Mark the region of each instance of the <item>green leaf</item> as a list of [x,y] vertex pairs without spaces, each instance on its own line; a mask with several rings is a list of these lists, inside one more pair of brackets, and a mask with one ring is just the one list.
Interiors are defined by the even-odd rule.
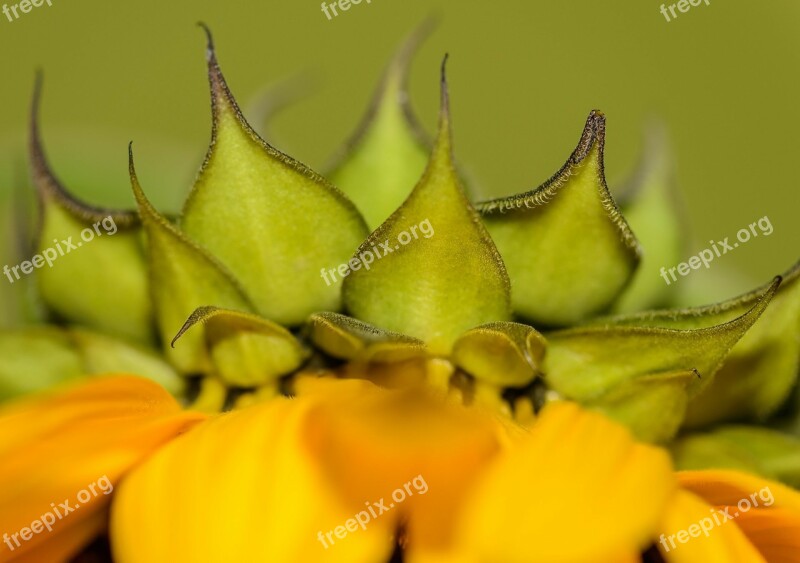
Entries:
[[84,374],[82,358],[75,349],[68,335],[61,330],[43,327],[13,331],[0,331],[0,402],[32,392],[45,390],[56,385],[79,378]]
[[606,185],[603,170],[603,156],[605,133],[605,119],[602,113],[593,110],[588,117],[580,142],[568,161],[554,176],[539,188],[516,196],[488,201],[478,205],[478,209],[507,266],[513,289],[512,304],[516,313],[536,323],[552,326],[573,324],[606,310],[619,295],[631,278],[638,263],[640,251],[637,241],[618,209]]
[[212,98],[213,129],[211,145],[194,187],[184,207],[181,225],[186,234],[207,249],[225,265],[240,282],[261,315],[286,326],[299,325],[314,311],[339,309],[341,305],[340,288],[335,284],[327,284],[319,272],[343,264],[368,234],[366,225],[353,204],[340,191],[307,167],[276,150],[261,139],[244,119],[220,71],[209,33],[208,64]]
[[374,229],[387,219],[404,201],[424,170],[429,152],[430,142],[411,111],[406,85],[411,60],[420,43],[430,32],[432,26],[430,20],[415,31],[398,51],[386,70],[374,96],[369,110],[356,131],[337,156],[331,172],[326,175],[350,197],[364,216],[370,229]]
[[154,338],[153,310],[150,299],[147,274],[141,239],[141,230],[136,212],[122,212],[92,207],[72,197],[54,175],[47,162],[39,134],[37,117],[41,82],[37,81],[31,121],[31,172],[41,205],[40,231],[37,246],[37,254],[21,265],[20,274],[38,264],[35,274],[40,295],[47,306],[61,318],[108,334],[149,344]]
[[180,396],[186,391],[186,382],[177,372],[158,355],[151,350],[142,347],[131,345],[122,341],[92,332],[74,328],[69,330],[70,338],[80,353],[83,361],[83,373],[87,375],[98,375],[126,373],[142,376],[159,384],[174,396]]
[[522,324],[509,322],[498,322],[483,325],[466,332],[457,340],[453,348],[452,361],[463,370],[481,381],[503,387],[523,387],[529,384],[540,371],[546,348],[546,342],[543,336],[531,327]]
[[711,384],[714,374],[735,344],[762,314],[775,294],[781,279],[776,279],[758,298],[748,311],[730,321],[711,326],[704,323],[703,328],[685,329],[666,328],[658,326],[638,326],[623,318],[547,334],[548,350],[545,360],[546,380],[551,387],[566,397],[581,401],[597,399],[621,383],[647,375],[676,371],[697,370],[701,379],[689,385],[690,397]]
[[252,314],[211,307],[202,307],[194,311],[172,341],[173,346],[186,332],[199,323],[205,326],[205,335],[216,370],[216,375],[224,382],[231,385],[245,387],[256,387],[272,381],[297,369],[306,358],[308,354],[293,335],[281,326]]
[[682,221],[678,194],[675,186],[673,164],[662,127],[650,129],[645,140],[644,154],[639,169],[629,185],[627,201],[621,201],[622,213],[631,227],[645,252],[631,282],[614,306],[614,312],[631,312],[670,305],[675,295],[675,286],[666,284],[660,274],[660,268],[678,264],[683,258],[682,250],[685,246],[685,226]]
[[[412,336],[428,343],[433,354],[448,354],[457,338],[468,329],[490,322],[507,320],[510,316],[509,281],[502,259],[464,192],[453,164],[447,86],[442,64],[442,104],[440,112],[439,133],[427,169],[404,204],[362,244],[353,259],[358,266],[348,274],[343,285],[344,303],[352,316],[383,329]],[[424,230],[425,237],[419,237],[416,229],[426,225],[430,235]],[[365,263],[371,255],[370,265]]]
[[676,466],[679,470],[726,469],[736,469],[757,474],[767,478],[779,481],[796,488],[800,487],[800,439],[764,427],[741,426],[720,427],[709,433],[690,434],[676,441],[671,449]]
[[687,388],[701,376],[694,370],[684,370],[639,377],[616,386],[600,398],[590,401],[586,405],[629,427],[639,440],[656,443],[665,443],[673,438],[684,420],[689,400]]
[[203,374],[211,372],[212,365],[205,343],[203,331],[195,331],[185,339],[180,348],[174,349],[169,346],[170,339],[180,328],[193,311],[210,303],[216,306],[245,311],[252,311],[252,305],[231,275],[211,256],[187,237],[155,210],[145,196],[138,181],[134,167],[131,148],[129,169],[132,187],[149,244],[148,252],[150,277],[158,324],[164,350],[171,363],[180,371],[187,374]]
[[404,361],[410,359],[427,357],[427,349],[423,341],[402,334],[389,332],[341,314],[326,312],[313,314],[309,319],[307,327],[309,339],[320,349],[327,354],[336,358],[353,361],[383,363]]

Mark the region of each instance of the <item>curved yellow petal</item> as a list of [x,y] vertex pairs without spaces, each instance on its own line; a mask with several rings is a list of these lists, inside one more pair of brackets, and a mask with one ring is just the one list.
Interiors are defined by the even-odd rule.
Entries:
[[757,563],[766,561],[739,528],[736,524],[725,520],[718,510],[691,492],[679,490],[665,511],[660,526],[660,534],[655,540],[660,554],[668,563]]
[[363,508],[365,498],[352,502],[338,494],[299,440],[317,404],[314,400],[278,399],[219,416],[161,450],[131,474],[120,487],[112,509],[111,532],[114,561],[151,563],[182,561],[226,562],[231,561],[293,561],[368,562],[388,560],[392,552],[391,519],[385,518],[355,532],[339,529],[340,539],[335,532]]
[[446,403],[419,390],[385,391],[366,381],[302,378],[296,383],[297,398],[281,399],[222,415],[160,451],[125,479],[113,505],[111,531],[114,557],[123,563],[187,560],[218,561],[300,561],[365,562],[388,561],[397,542],[431,546],[449,541],[454,517],[474,477],[501,448],[499,427],[492,419]]
[[774,497],[774,502],[772,506],[787,508],[800,512],[800,493],[793,489],[777,482],[744,472],[732,470],[699,470],[695,471],[682,471],[677,474],[682,488],[690,491],[703,498],[706,502],[719,506],[727,505],[732,506],[737,504],[741,499],[750,498],[750,494],[757,493],[767,487]]
[[678,473],[681,486],[702,498],[708,503],[727,511],[731,518],[725,522],[725,526],[732,522],[749,540],[767,561],[800,561],[800,492],[779,483],[746,473],[732,470],[710,470],[706,471],[687,471]]
[[456,523],[454,516],[462,509],[466,495],[480,475],[505,446],[508,440],[507,431],[499,421],[477,410],[450,403],[440,394],[425,388],[410,388],[394,391],[386,391],[366,382],[347,381],[347,392],[339,391],[335,400],[330,399],[335,389],[343,387],[342,382],[328,379],[313,381],[305,379],[298,392],[311,396],[328,397],[314,413],[308,425],[307,444],[320,465],[330,474],[336,476],[337,484],[348,497],[362,501],[385,499],[387,507],[397,506],[386,515],[399,512],[406,536],[406,544],[438,550],[452,541]]
[[755,546],[767,561],[774,561],[795,562],[800,561],[800,513],[795,510],[783,508],[776,508],[769,510],[754,510],[740,515],[736,521],[737,525]]
[[658,448],[637,444],[627,429],[598,414],[584,411],[573,403],[553,403],[546,407],[533,427],[530,435],[495,464],[478,487],[464,514],[458,537],[449,554],[420,554],[409,561],[502,561],[506,563],[538,561],[555,562],[602,562],[637,561],[639,554],[649,543],[664,508],[677,486],[667,454]]
[[79,387],[57,394],[34,397],[9,405],[0,411],[0,530],[4,535],[0,550],[0,561],[21,557],[36,561],[52,561],[67,558],[98,534],[105,526],[110,495],[124,473],[154,450],[202,419],[201,415],[183,412],[173,398],[160,386],[145,379],[131,376],[113,376],[92,380]]
[[[13,539],[11,539],[11,546],[15,548],[15,552],[9,552],[7,544],[2,545],[3,551],[0,561],[8,561],[7,556],[12,557],[13,563],[34,563],[68,561],[73,556],[87,546],[107,525],[108,514],[106,510],[95,511],[89,516],[70,526],[59,528],[54,527],[52,532],[47,533],[47,541],[40,541],[23,550],[17,549]],[[22,552],[20,556],[15,555]]]

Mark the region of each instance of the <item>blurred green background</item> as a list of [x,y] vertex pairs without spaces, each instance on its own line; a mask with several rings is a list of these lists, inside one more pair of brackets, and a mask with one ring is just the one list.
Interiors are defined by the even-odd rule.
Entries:
[[[664,120],[673,146],[677,175],[694,241],[687,248],[686,257],[768,214],[775,233],[754,240],[715,262],[712,268],[731,276],[722,299],[784,271],[800,256],[797,188],[793,168],[800,119],[794,109],[800,93],[800,5],[794,0],[757,4],[743,0],[711,0],[666,23],[656,1],[597,2],[386,0],[364,1],[329,22],[316,0],[248,2],[54,0],[10,23],[0,15],[0,51],[3,63],[0,114],[0,206],[9,199],[15,175],[24,170],[27,116],[35,69],[44,69],[43,134],[52,165],[65,184],[80,196],[101,204],[132,207],[126,160],[127,142],[134,141],[140,180],[153,201],[164,210],[177,210],[205,152],[211,129],[202,32],[194,23],[201,19],[212,28],[222,69],[246,113],[267,84],[304,72],[313,77],[314,91],[275,117],[272,144],[320,170],[361,118],[384,64],[405,35],[429,15],[439,16],[441,24],[414,61],[411,79],[412,102],[422,123],[431,131],[436,121],[439,64],[445,51],[450,53],[449,71],[457,155],[484,196],[510,194],[534,187],[556,172],[574,148],[589,110],[600,108],[608,118],[606,173],[613,191],[631,172],[640,153],[644,127],[652,117]],[[692,272],[693,283],[702,283],[713,271]],[[0,231],[3,238],[11,227],[6,213]],[[0,254],[0,268],[9,259]]]

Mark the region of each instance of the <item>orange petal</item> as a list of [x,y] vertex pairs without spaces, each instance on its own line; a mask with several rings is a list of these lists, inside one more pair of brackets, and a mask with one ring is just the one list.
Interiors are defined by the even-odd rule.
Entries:
[[800,562],[800,513],[794,509],[778,508],[763,510],[752,510],[739,516],[736,520],[736,524],[761,553],[767,561]]
[[598,414],[587,412],[570,403],[555,403],[546,407],[533,427],[530,436],[512,449],[493,466],[475,491],[464,491],[473,496],[464,514],[459,536],[449,553],[412,553],[411,561],[502,561],[506,563],[538,561],[557,562],[605,562],[636,561],[650,540],[669,497],[675,493],[676,485],[668,455],[661,449],[635,443],[628,430]]
[[122,376],[97,378],[63,393],[32,397],[0,409],[0,473],[0,532],[5,534],[0,549],[0,561],[23,556],[36,560],[56,560],[68,557],[99,533],[105,525],[105,512],[113,489],[124,473],[155,449],[190,427],[202,418],[196,414],[183,412],[173,398],[161,387],[143,378]]
[[661,555],[668,563],[757,563],[766,561],[735,523],[724,518],[717,510],[698,496],[688,491],[680,491],[673,499],[665,511],[660,526],[661,531],[655,541]]
[[[681,487],[694,493],[710,504],[721,506],[735,506],[741,499],[758,500],[760,506],[764,507],[764,502],[770,502],[768,493],[771,492],[774,497],[772,506],[789,508],[800,512],[800,493],[782,484],[747,473],[733,470],[699,470],[695,471],[680,471],[678,476]],[[765,494],[766,499],[762,500],[758,497],[758,492],[765,488],[769,489]],[[749,498],[752,493],[756,493],[756,499]]]
[[732,518],[724,524],[732,523],[742,531],[767,561],[800,561],[800,493],[782,484],[743,472],[728,470],[680,471],[679,479],[683,488],[704,499],[708,503],[727,511]]

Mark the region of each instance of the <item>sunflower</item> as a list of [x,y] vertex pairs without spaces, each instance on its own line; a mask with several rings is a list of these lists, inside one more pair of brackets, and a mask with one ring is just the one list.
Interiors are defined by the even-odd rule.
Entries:
[[800,264],[750,293],[705,307],[660,309],[680,299],[658,277],[659,266],[676,261],[682,232],[663,151],[648,155],[618,205],[604,179],[606,117],[593,110],[568,161],[538,189],[474,204],[467,175],[455,160],[445,58],[441,70],[438,133],[430,139],[412,116],[404,84],[411,56],[430,26],[422,26],[390,62],[366,118],[324,177],[271,146],[247,123],[220,69],[211,35],[206,28],[212,123],[211,145],[181,214],[172,217],[152,205],[137,173],[132,145],[127,148],[135,211],[105,210],[77,200],[56,177],[46,158],[38,120],[42,83],[37,79],[31,122],[31,171],[39,202],[39,228],[30,263],[44,314],[38,327],[0,332],[0,398],[11,399],[0,411],[2,560],[66,561],[92,545],[116,561],[591,561],[795,561],[800,509],[793,399],[800,356]]

